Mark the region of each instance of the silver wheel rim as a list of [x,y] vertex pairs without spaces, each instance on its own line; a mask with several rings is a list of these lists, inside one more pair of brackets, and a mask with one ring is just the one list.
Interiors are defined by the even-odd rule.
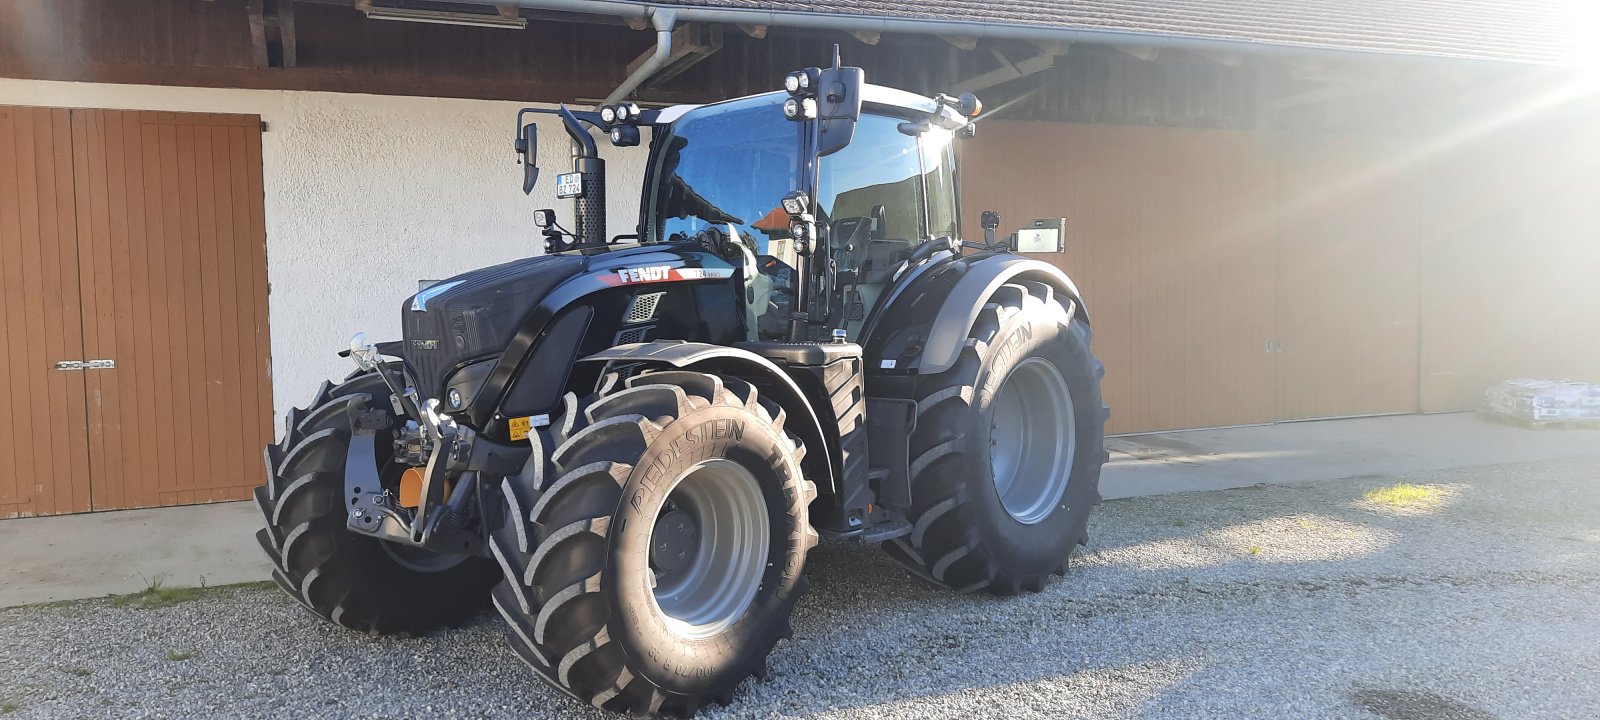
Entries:
[[1070,392],[1059,371],[1048,361],[1035,357],[1026,360],[1013,369],[1002,384],[993,404],[990,434],[990,458],[994,483],[1001,502],[1012,517],[1022,524],[1035,524],[1049,517],[1061,502],[1067,488],[1075,455],[1075,416]]
[[[679,637],[697,639],[715,636],[735,624],[746,613],[760,588],[769,547],[770,529],[765,499],[755,476],[737,462],[713,458],[694,465],[674,481],[651,535],[652,597],[668,628]],[[685,542],[685,525],[690,526],[692,542]]]

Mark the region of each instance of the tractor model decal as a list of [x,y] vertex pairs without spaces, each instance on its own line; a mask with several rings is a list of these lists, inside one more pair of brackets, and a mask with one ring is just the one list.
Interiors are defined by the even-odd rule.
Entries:
[[688,280],[719,279],[731,277],[733,270],[729,268],[675,268],[670,266],[660,265],[616,269],[615,275],[605,278],[606,283],[614,286]]

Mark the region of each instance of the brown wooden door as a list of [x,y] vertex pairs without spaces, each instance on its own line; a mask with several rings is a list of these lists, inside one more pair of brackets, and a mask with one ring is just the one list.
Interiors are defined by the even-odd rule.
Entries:
[[[4,271],[5,307],[0,317],[9,341],[0,356],[0,390],[11,389],[0,429],[18,450],[0,458],[0,517],[172,505],[244,498],[259,481],[259,448],[271,439],[270,371],[259,121],[255,116],[0,107],[0,270]],[[55,361],[110,360],[112,368],[55,371]]]
[[1298,134],[1285,136],[1282,155],[1278,276],[1278,332],[1274,344],[1279,369],[1278,418],[1299,419],[1416,412],[1419,398],[1419,254],[1422,231],[1415,163],[1406,163],[1406,147],[1366,137]]
[[980,211],[992,208],[1003,213],[1002,232],[1010,232],[1033,218],[1066,217],[1068,229],[1064,253],[1030,255],[1059,265],[1078,283],[1095,324],[1094,350],[1108,367],[1101,390],[1113,412],[1107,430],[1117,433],[1272,422],[1275,410],[1275,357],[1264,345],[1274,332],[1275,260],[1273,206],[1277,191],[1276,146],[1268,137],[1232,131],[993,121],[984,123],[975,139],[962,143],[964,229],[976,236]]
[[0,436],[6,447],[0,454],[0,518],[89,511],[91,500],[84,373],[55,370],[55,362],[83,359],[76,236],[70,115],[68,110],[0,106],[0,304]]
[[116,369],[86,371],[94,509],[129,508],[243,499],[259,480],[259,448],[272,440],[259,118],[255,116],[95,110],[76,110],[72,112],[78,193],[76,206],[84,303],[83,344],[88,357],[115,359]]

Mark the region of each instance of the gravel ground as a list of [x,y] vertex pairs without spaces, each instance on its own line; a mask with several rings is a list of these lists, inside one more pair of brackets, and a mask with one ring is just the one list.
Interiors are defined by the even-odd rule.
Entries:
[[[1041,593],[1008,599],[954,595],[914,582],[871,547],[838,543],[817,548],[808,566],[815,588],[796,611],[796,640],[777,646],[768,681],[742,685],[733,705],[702,712],[702,718],[787,717],[826,718],[1026,717],[1563,718],[1594,716],[1600,705],[1600,483],[1592,460],[1469,469],[1421,477],[1365,477],[1306,486],[1275,486],[1108,502],[1095,512],[1090,547],[1075,558],[1071,573]],[[210,590],[198,600],[159,609],[117,608],[104,600],[0,610],[0,712],[9,718],[142,717],[606,717],[545,688],[501,643],[497,619],[487,616],[465,629],[425,638],[381,638],[351,634],[316,620],[273,589],[251,587]],[[1403,481],[1431,487],[1437,503],[1395,508],[1366,501],[1363,492]]]

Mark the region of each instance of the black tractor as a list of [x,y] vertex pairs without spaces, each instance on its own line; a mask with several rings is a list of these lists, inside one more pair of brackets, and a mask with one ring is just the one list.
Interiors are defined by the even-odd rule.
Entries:
[[[642,109],[630,102],[589,111],[525,109],[518,116],[517,143],[529,192],[538,180],[535,113],[557,114],[573,144],[574,172],[556,177],[557,196],[576,201],[570,231],[547,209],[537,213],[547,252],[441,281],[403,301],[403,340],[370,344],[359,334],[344,353],[360,367],[341,384],[324,384],[308,408],[289,412],[282,441],[265,449],[267,483],[254,494],[267,523],[258,536],[283,590],[327,621],[364,632],[422,633],[467,622],[488,603],[504,619],[510,644],[543,679],[586,704],[635,715],[689,715],[708,702],[727,703],[745,677],[759,676],[807,586],[803,565],[820,537],[874,542],[915,576],[958,592],[1020,593],[1064,573],[1098,497],[1105,417],[1089,321],[1073,282],[1051,264],[1021,256],[995,237],[999,216],[985,212],[981,242],[962,239],[955,143],[973,134],[981,106],[972,95],[927,97],[865,83],[862,69],[842,66],[791,72],[782,91],[705,105]],[[648,139],[639,223],[634,233],[607,238],[604,167],[592,132],[625,149]]]

